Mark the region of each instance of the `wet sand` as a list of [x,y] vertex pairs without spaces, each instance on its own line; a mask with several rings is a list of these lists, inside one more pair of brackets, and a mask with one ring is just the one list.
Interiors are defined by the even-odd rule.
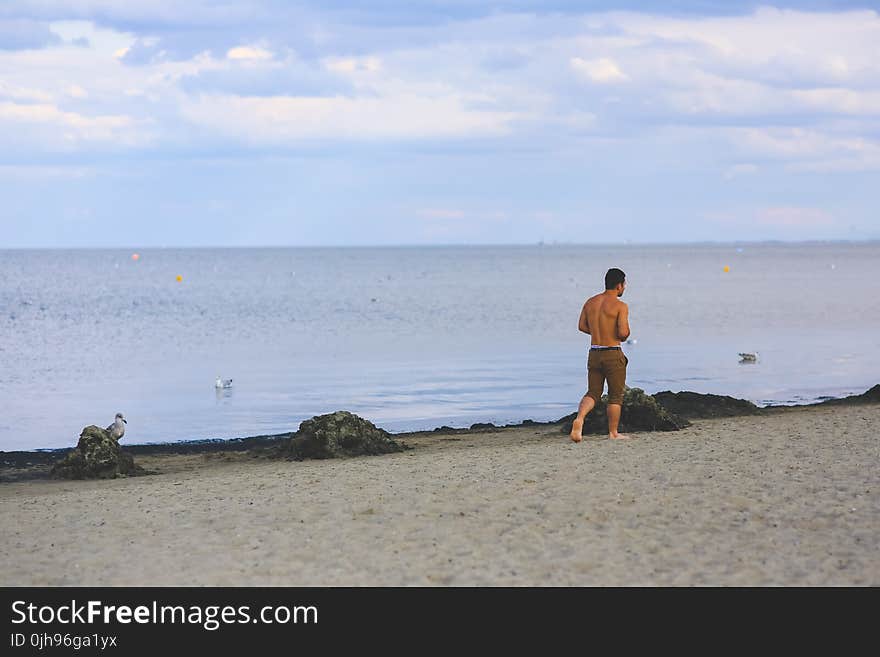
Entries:
[[38,478],[0,483],[2,585],[32,585],[477,586],[880,585],[880,405],[780,409],[757,416],[693,421],[693,426],[677,432],[635,433],[625,442],[590,436],[575,445],[555,426],[542,425],[453,434],[409,434],[402,440],[413,449],[397,454],[326,461],[276,461],[248,452],[141,455],[136,462],[160,474],[108,481],[55,481]]

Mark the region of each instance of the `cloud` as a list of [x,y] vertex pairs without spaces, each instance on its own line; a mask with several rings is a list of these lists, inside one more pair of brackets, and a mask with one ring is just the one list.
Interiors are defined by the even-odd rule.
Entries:
[[326,58],[323,63],[326,69],[338,73],[347,74],[351,74],[359,72],[377,72],[381,70],[382,66],[381,60],[377,57],[370,57],[352,58]]
[[802,105],[813,109],[817,111],[835,115],[863,115],[880,117],[880,90],[875,91],[855,90],[840,88],[814,88],[816,89],[796,90],[789,92],[793,100]]
[[469,110],[465,108],[466,99],[453,94],[442,96],[419,95],[412,92],[397,92],[378,97],[332,97],[328,98],[279,96],[271,97],[245,97],[226,95],[205,95],[183,102],[182,115],[194,124],[249,143],[269,145],[321,139],[327,140],[418,139],[443,137],[496,136],[506,134],[515,113]]
[[601,83],[613,83],[625,81],[629,79],[620,69],[618,65],[611,59],[604,57],[594,60],[585,60],[579,57],[573,57],[570,61],[570,66],[577,72],[585,76],[594,82]]
[[73,46],[79,49],[89,49],[96,53],[109,54],[131,45],[137,38],[132,34],[102,27],[90,21],[74,20],[55,20],[48,24],[52,32],[59,40],[57,51],[69,52],[69,46]]
[[629,78],[629,84],[615,87],[631,110],[627,118],[671,122],[678,118],[689,121],[718,120],[752,121],[763,116],[778,124],[781,117],[814,117],[843,114],[878,115],[876,94],[880,85],[880,60],[873,54],[880,39],[880,16],[870,11],[816,13],[763,9],[746,16],[673,18],[641,13],[615,13],[596,16],[594,22],[611,35],[586,35],[558,45],[578,51],[569,61],[569,66],[591,81],[620,81],[619,72]]
[[47,144],[57,139],[58,149],[64,149],[81,142],[103,142],[126,146],[138,145],[147,140],[146,135],[138,131],[140,122],[127,115],[108,115],[88,116],[74,112],[62,110],[54,104],[46,103],[37,103],[23,104],[12,102],[0,102],[0,125],[15,124],[25,129],[29,127],[47,128],[50,132],[42,132],[39,136],[40,140]]
[[[435,11],[409,9],[419,20],[394,22],[390,5],[373,21],[352,4],[336,12],[317,4],[289,8],[286,4],[194,2],[175,19],[172,2],[118,4],[82,1],[65,4],[64,20],[50,23],[59,40],[40,51],[0,51],[0,97],[16,102],[52,103],[86,117],[128,116],[149,122],[158,147],[178,148],[195,142],[186,132],[195,124],[199,145],[262,147],[294,144],[309,139],[342,143],[384,139],[427,140],[493,137],[497,146],[549,151],[574,148],[579,140],[618,140],[630,144],[633,154],[698,144],[707,135],[718,148],[715,176],[736,177],[749,173],[734,164],[778,162],[792,171],[822,167],[868,169],[876,166],[876,122],[880,114],[880,63],[874,55],[880,38],[880,17],[873,11],[815,12],[763,9],[743,15],[695,15],[696,10],[667,16],[641,11],[583,12],[572,3],[563,13],[498,11],[452,11],[439,23]],[[10,20],[48,20],[53,15],[43,5]],[[70,48],[77,39],[87,40],[88,47]],[[80,105],[58,105],[65,98]]]
[[228,50],[226,54],[227,58],[233,60],[270,60],[273,56],[271,52],[263,48],[252,46],[236,46]]
[[320,67],[290,60],[270,62],[266,60],[251,60],[244,62],[235,62],[230,66],[219,66],[215,68],[200,70],[193,74],[184,75],[180,80],[179,89],[191,95],[215,94],[244,97],[267,97],[280,96],[303,97],[323,97],[339,95],[350,95],[354,88],[348,79],[329,72]]
[[849,134],[849,130],[799,128],[738,128],[727,131],[733,146],[744,153],[762,156],[766,159],[784,162],[790,166],[813,170],[823,170],[825,164],[839,170],[880,169],[880,139],[871,139],[860,134]]
[[36,102],[49,102],[53,100],[53,95],[39,89],[14,86],[0,79],[0,99],[6,99],[15,101]]

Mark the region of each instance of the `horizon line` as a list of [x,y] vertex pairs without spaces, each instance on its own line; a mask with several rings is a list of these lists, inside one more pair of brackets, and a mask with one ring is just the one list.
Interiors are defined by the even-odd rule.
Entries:
[[198,245],[108,246],[34,246],[0,247],[0,251],[73,250],[115,250],[216,249],[342,249],[411,248],[451,248],[512,247],[570,247],[574,246],[591,247],[666,246],[726,245],[809,244],[855,243],[866,244],[880,242],[880,236],[864,238],[804,239],[729,240],[655,241],[583,242],[555,241],[540,241],[497,243],[454,243],[422,244],[418,243],[356,244],[298,244],[260,245]]

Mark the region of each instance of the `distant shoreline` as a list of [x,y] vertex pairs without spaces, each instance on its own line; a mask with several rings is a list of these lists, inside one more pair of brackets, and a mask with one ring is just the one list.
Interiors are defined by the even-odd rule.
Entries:
[[469,248],[545,247],[635,247],[714,246],[743,245],[747,246],[764,245],[786,246],[839,244],[846,245],[880,243],[880,236],[856,239],[770,240],[748,241],[750,240],[670,242],[640,242],[636,241],[579,243],[554,241],[546,242],[486,243],[413,244],[386,244],[336,245],[324,244],[302,245],[189,245],[161,245],[147,246],[137,245],[107,246],[27,246],[0,248],[0,252],[11,251],[122,251],[134,249],[140,251],[163,250],[207,250],[224,249],[233,250],[336,249],[398,249]]

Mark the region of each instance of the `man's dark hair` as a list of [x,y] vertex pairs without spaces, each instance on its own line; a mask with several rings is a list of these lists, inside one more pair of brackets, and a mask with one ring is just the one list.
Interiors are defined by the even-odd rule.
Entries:
[[615,268],[610,268],[605,275],[605,290],[612,290],[625,281],[625,274],[622,270]]

